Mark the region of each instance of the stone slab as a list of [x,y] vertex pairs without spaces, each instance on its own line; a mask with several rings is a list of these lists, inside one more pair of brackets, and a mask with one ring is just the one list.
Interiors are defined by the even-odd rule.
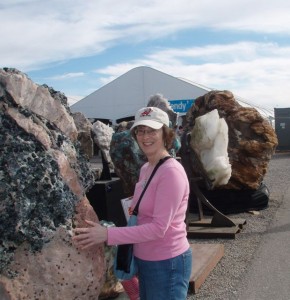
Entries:
[[208,276],[223,256],[224,254],[224,244],[191,244],[193,261],[192,262],[192,271],[190,279],[190,292],[196,294],[198,290],[205,281]]

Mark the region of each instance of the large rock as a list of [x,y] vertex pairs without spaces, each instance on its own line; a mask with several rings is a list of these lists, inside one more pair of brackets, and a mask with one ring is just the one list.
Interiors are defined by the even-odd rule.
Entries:
[[53,232],[47,233],[47,239],[41,249],[36,250],[32,250],[32,245],[28,242],[22,242],[16,249],[12,260],[7,268],[0,277],[0,300],[21,299],[97,299],[104,281],[105,265],[103,249],[99,247],[85,251],[79,251],[71,244],[71,229],[75,223],[85,227],[84,218],[97,221],[96,216],[85,197],[76,208],[76,212],[71,222],[58,226]]
[[87,160],[81,151],[77,138],[78,134],[73,119],[60,94],[44,86],[39,86],[32,82],[25,74],[13,69],[0,69],[0,178],[0,205],[1,209],[0,224],[0,299],[44,299],[97,299],[105,279],[106,265],[103,245],[86,251],[78,251],[71,242],[72,231],[75,226],[86,226],[84,219],[99,221],[85,195],[87,191],[94,183],[94,177]]
[[112,139],[110,147],[110,155],[114,164],[115,171],[122,181],[124,192],[130,196],[134,194],[135,185],[138,180],[140,170],[143,164],[147,161],[146,157],[140,149],[137,143],[133,138],[129,130],[123,130],[125,131],[116,132],[112,135]]
[[92,126],[91,122],[87,119],[85,117],[82,113],[78,112],[72,114],[74,121],[78,131],[78,140],[84,153],[87,155],[88,159],[91,159],[93,156],[94,145],[92,137]]
[[[24,74],[17,70],[4,68],[5,69],[0,69],[0,84],[5,90],[5,94],[12,98],[15,105],[20,105],[23,109],[27,108],[32,112],[43,117],[53,124],[57,124],[57,127],[74,142],[77,138],[78,133],[72,117],[67,108],[60,100],[59,93],[51,93],[50,89],[45,86],[39,86],[32,81]],[[3,97],[2,90],[0,96]]]
[[260,185],[268,168],[268,164],[277,145],[277,138],[274,130],[271,126],[268,120],[264,119],[256,109],[249,107],[242,107],[235,99],[232,93],[228,91],[212,91],[198,98],[186,114],[186,120],[184,126],[185,131],[182,137],[182,147],[180,153],[189,178],[200,176],[207,180],[208,179],[198,159],[189,160],[189,148],[188,136],[194,128],[196,118],[204,115],[207,113],[217,109],[220,118],[224,118],[228,126],[229,141],[228,146],[228,155],[232,170],[231,177],[227,184],[220,186],[220,188],[227,189],[242,189],[246,188],[253,189],[257,189]]

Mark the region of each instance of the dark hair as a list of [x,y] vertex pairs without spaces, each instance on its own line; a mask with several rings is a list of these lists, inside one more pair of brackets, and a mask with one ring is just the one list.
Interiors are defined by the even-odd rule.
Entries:
[[[163,125],[162,129],[163,133],[163,137],[165,148],[169,151],[173,146],[174,138],[175,140],[176,136],[175,131],[171,128],[170,128],[165,125]],[[131,134],[133,138],[137,141],[136,133],[134,128],[132,131],[131,129]]]

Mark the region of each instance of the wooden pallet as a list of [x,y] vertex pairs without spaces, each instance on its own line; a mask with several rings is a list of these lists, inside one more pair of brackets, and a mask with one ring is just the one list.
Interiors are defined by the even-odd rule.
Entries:
[[243,227],[246,223],[246,220],[241,218],[232,218],[230,219],[235,225],[236,226],[226,227],[218,227],[212,226],[211,221],[211,219],[203,219],[195,221],[189,220],[188,222],[187,233],[187,237],[192,239],[197,238],[220,238],[233,239],[235,238],[237,233],[239,233]]
[[208,239],[215,238],[234,239],[236,235],[236,234],[240,232],[240,228],[238,226],[228,227],[209,227],[199,226],[201,227],[195,226],[190,226],[187,231],[187,238],[191,239],[200,238]]
[[208,276],[223,256],[224,254],[224,245],[220,244],[191,244],[192,252],[192,270],[189,284],[190,292],[196,294],[198,290],[205,281]]
[[[188,224],[190,225],[188,226],[203,226],[208,227],[212,226],[212,219],[210,218],[204,218],[200,220],[189,220]],[[241,229],[242,229],[245,224],[246,226],[246,219],[240,218],[230,218],[231,221],[237,226]]]

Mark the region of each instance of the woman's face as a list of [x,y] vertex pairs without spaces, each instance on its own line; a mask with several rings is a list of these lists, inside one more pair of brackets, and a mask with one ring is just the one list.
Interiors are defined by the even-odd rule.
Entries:
[[137,140],[139,146],[146,156],[154,155],[156,153],[164,149],[163,132],[162,128],[160,129],[153,129],[147,126],[137,126],[135,132]]

